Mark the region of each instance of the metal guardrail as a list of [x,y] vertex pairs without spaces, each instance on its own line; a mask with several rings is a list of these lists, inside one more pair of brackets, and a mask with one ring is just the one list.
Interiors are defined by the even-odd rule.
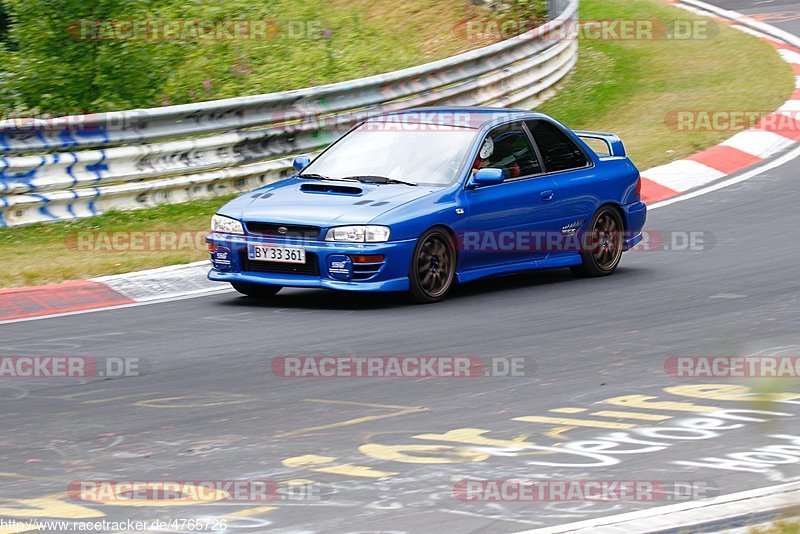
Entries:
[[570,72],[577,60],[577,0],[555,0],[550,7],[557,12],[549,23],[502,42],[423,65],[389,73],[312,88],[193,104],[68,117],[22,124],[18,121],[0,121],[0,204],[0,227],[93,216],[111,209],[130,209],[246,191],[292,174],[292,155],[319,151],[360,120],[385,112],[431,105],[519,107],[533,108],[555,92],[555,86]]

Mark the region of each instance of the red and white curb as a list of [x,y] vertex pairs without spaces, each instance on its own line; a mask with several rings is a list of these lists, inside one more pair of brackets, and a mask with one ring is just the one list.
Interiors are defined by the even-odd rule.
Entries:
[[161,301],[188,298],[229,290],[228,286],[206,279],[210,264],[207,260],[186,265],[179,265],[137,272],[45,286],[0,289],[0,324],[12,322],[119,308]]
[[[797,149],[748,172],[726,179],[730,175],[747,168],[790,148],[800,140],[800,108],[800,38],[735,12],[726,10],[695,0],[677,0],[673,5],[714,19],[771,43],[785,61],[791,65],[796,75],[796,88],[791,99],[762,121],[757,127],[738,133],[721,144],[684,159],[643,171],[642,199],[653,209],[690,198],[740,182],[796,157]],[[38,287],[0,289],[0,324],[141,305],[149,303],[190,298],[217,292],[233,291],[228,285],[209,281],[206,276],[211,263],[202,261],[190,264]]]
[[762,39],[775,47],[781,58],[791,66],[795,74],[795,90],[791,98],[771,114],[766,116],[754,127],[737,134],[720,144],[688,157],[663,165],[642,172],[642,198],[646,203],[651,204],[690,192],[750,167],[787,149],[800,141],[800,47],[800,39],[774,27],[759,22],[744,15],[694,0],[679,0],[672,5],[705,16]]

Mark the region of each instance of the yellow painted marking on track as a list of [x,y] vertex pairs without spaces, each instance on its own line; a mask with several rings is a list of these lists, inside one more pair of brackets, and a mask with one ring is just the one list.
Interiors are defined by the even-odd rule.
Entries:
[[627,429],[637,426],[629,423],[621,423],[602,421],[596,421],[581,419],[563,418],[559,418],[543,416],[524,416],[513,418],[512,420],[525,422],[575,426],[578,427],[584,427],[610,429]]
[[564,413],[571,414],[580,413],[588,410],[585,408],[566,407],[562,408],[558,408],[549,410],[550,412],[557,413]]
[[289,458],[282,461],[283,465],[287,467],[305,468],[311,471],[348,476],[374,478],[382,478],[396,475],[399,473],[376,470],[369,467],[348,464],[342,465],[334,465],[333,462],[338,458],[329,456],[323,456],[311,454]]
[[489,433],[490,430],[479,429],[475,428],[463,428],[449,431],[442,434],[437,434],[429,433],[411,436],[416,439],[451,442],[483,446],[500,447],[517,447],[529,445],[535,445],[535,443],[526,441],[529,435],[523,435],[515,437],[510,440],[495,439],[484,437],[483,434]]
[[142,393],[89,400],[80,400],[80,398],[107,392],[114,391],[110,389],[99,389],[101,390],[96,390],[71,394],[56,396],[44,396],[39,398],[51,400],[76,401],[80,402],[82,404],[96,404],[139,397],[152,396],[154,393]]
[[[702,384],[698,385],[683,385],[664,388],[664,391],[670,394],[695,398],[722,401],[759,402],[767,402],[790,401],[800,399],[800,394],[789,392],[775,392],[753,393],[752,388],[740,385],[718,384]],[[720,408],[714,408],[715,411]]]
[[[304,402],[310,402],[330,404],[335,404],[359,406],[375,408],[392,409],[400,410],[404,409],[413,408],[409,406],[368,403],[353,401],[328,400],[324,399],[305,399]],[[428,411],[428,408],[424,409]]]
[[360,417],[338,422],[303,428],[287,432],[276,434],[274,438],[282,438],[301,435],[319,431],[345,427],[390,418],[427,411],[429,408],[417,406],[404,406],[373,404],[348,401],[339,401],[315,399],[306,399],[306,402],[324,403],[348,405],[394,410],[392,413]]
[[637,412],[629,412],[608,410],[610,411],[600,411],[591,413],[590,415],[613,418],[632,419],[650,421],[661,421],[670,419],[674,417],[669,415],[650,414]]
[[[151,482],[123,483],[118,485],[113,483],[94,485],[85,490],[79,490],[78,498],[89,503],[105,505],[133,507],[154,507],[193,506],[213,504],[230,498],[230,494],[222,489],[208,488],[191,482],[181,483],[151,481]],[[137,498],[130,493],[134,490],[140,492],[147,489],[156,490],[160,493],[176,491],[180,491],[180,497],[164,499]]]
[[424,464],[451,464],[483,461],[489,458],[489,454],[469,449],[443,445],[394,445],[366,444],[359,447],[359,451],[368,456],[383,460],[405,463]]
[[552,429],[544,433],[544,435],[550,438],[560,440],[564,440],[569,439],[561,434],[578,428],[574,426],[561,426]]
[[26,480],[35,478],[27,475],[17,474],[18,473],[4,472],[0,472],[0,478],[13,478],[22,479]]
[[[250,402],[254,399],[247,395],[223,393],[210,393],[206,394],[200,394],[193,396],[187,396],[169,397],[144,400],[132,404],[137,407],[142,407],[166,409],[176,409],[201,408],[242,404]],[[175,402],[178,401],[184,401],[188,399],[190,402]],[[197,399],[194,403],[190,399]],[[201,399],[208,399],[204,401]]]
[[279,481],[278,484],[281,485],[293,486],[294,485],[307,485],[315,483],[313,480],[307,479],[297,478],[299,479],[294,479]]
[[236,512],[226,514],[226,516],[241,517],[253,517],[261,515],[277,509],[277,507],[271,506],[260,506],[246,509]]
[[627,395],[611,398],[594,403],[597,404],[608,404],[630,408],[672,411],[701,412],[709,412],[718,410],[719,408],[713,406],[699,405],[685,402],[663,401],[651,401],[657,397],[641,395]]
[[334,463],[333,462],[338,458],[330,456],[325,456],[309,454],[290,458],[283,460],[283,464],[288,467],[316,467],[322,465]]
[[147,396],[152,395],[149,393],[145,393],[143,394],[135,394],[104,398],[91,400],[81,401],[81,404],[98,404],[117,401]]
[[60,400],[74,400],[77,398],[113,390],[106,388],[97,390],[87,391],[76,393],[63,395],[49,396],[44,396],[38,397],[43,399]]
[[[53,400],[62,400],[67,401],[80,400],[80,398],[100,394],[100,393],[116,391],[108,388],[93,390],[63,395],[49,396],[43,396],[38,398]],[[137,394],[132,394],[119,397],[114,397],[110,399],[112,400],[119,398],[130,398],[154,395],[151,393],[139,393]],[[102,403],[105,399],[101,399],[97,400]],[[97,402],[95,401],[87,401],[90,402]]]
[[28,518],[51,518],[82,519],[104,517],[105,513],[81,505],[68,503],[58,499],[46,497],[41,498],[23,499],[12,499],[5,501],[8,503],[13,503],[14,506],[0,506],[0,516],[4,516]]
[[[527,441],[529,434],[518,435],[510,440],[495,439],[485,437],[482,435],[492,431],[483,429],[469,428],[450,430],[443,434],[434,434],[430,433],[411,436],[416,439],[419,439],[460,443],[485,447],[515,448],[536,445],[534,442]],[[545,455],[554,453],[551,451],[537,451],[528,453],[530,454]]]

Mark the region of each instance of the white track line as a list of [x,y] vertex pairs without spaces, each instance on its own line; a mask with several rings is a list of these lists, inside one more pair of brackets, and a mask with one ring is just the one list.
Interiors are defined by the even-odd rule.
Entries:
[[151,300],[91,309],[57,313],[16,319],[0,320],[0,325],[2,325],[63,317],[130,308],[154,304],[158,304],[191,299],[218,294],[235,292],[232,288],[227,286],[220,286],[219,288],[198,290],[193,292],[178,296],[172,296],[156,300]]
[[739,492],[687,503],[680,503],[560,525],[520,532],[515,534],[539,534],[586,533],[601,532],[609,534],[624,533],[633,534],[672,529],[679,529],[691,532],[690,526],[723,521],[733,513],[738,517],[755,512],[768,512],[797,504],[800,493],[800,483],[792,482],[784,484]]

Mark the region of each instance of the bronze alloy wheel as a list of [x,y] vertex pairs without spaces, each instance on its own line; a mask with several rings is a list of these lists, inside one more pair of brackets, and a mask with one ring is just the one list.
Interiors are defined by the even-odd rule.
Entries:
[[446,231],[439,229],[433,229],[426,232],[420,239],[416,247],[409,274],[412,297],[418,303],[432,303],[443,299],[451,288],[455,277],[456,257],[451,237]]
[[624,226],[619,212],[613,207],[606,206],[597,211],[593,217],[589,227],[589,233],[583,241],[583,248],[581,252],[582,264],[570,269],[576,274],[580,276],[596,277],[609,275],[613,273],[619,264],[623,251]]

